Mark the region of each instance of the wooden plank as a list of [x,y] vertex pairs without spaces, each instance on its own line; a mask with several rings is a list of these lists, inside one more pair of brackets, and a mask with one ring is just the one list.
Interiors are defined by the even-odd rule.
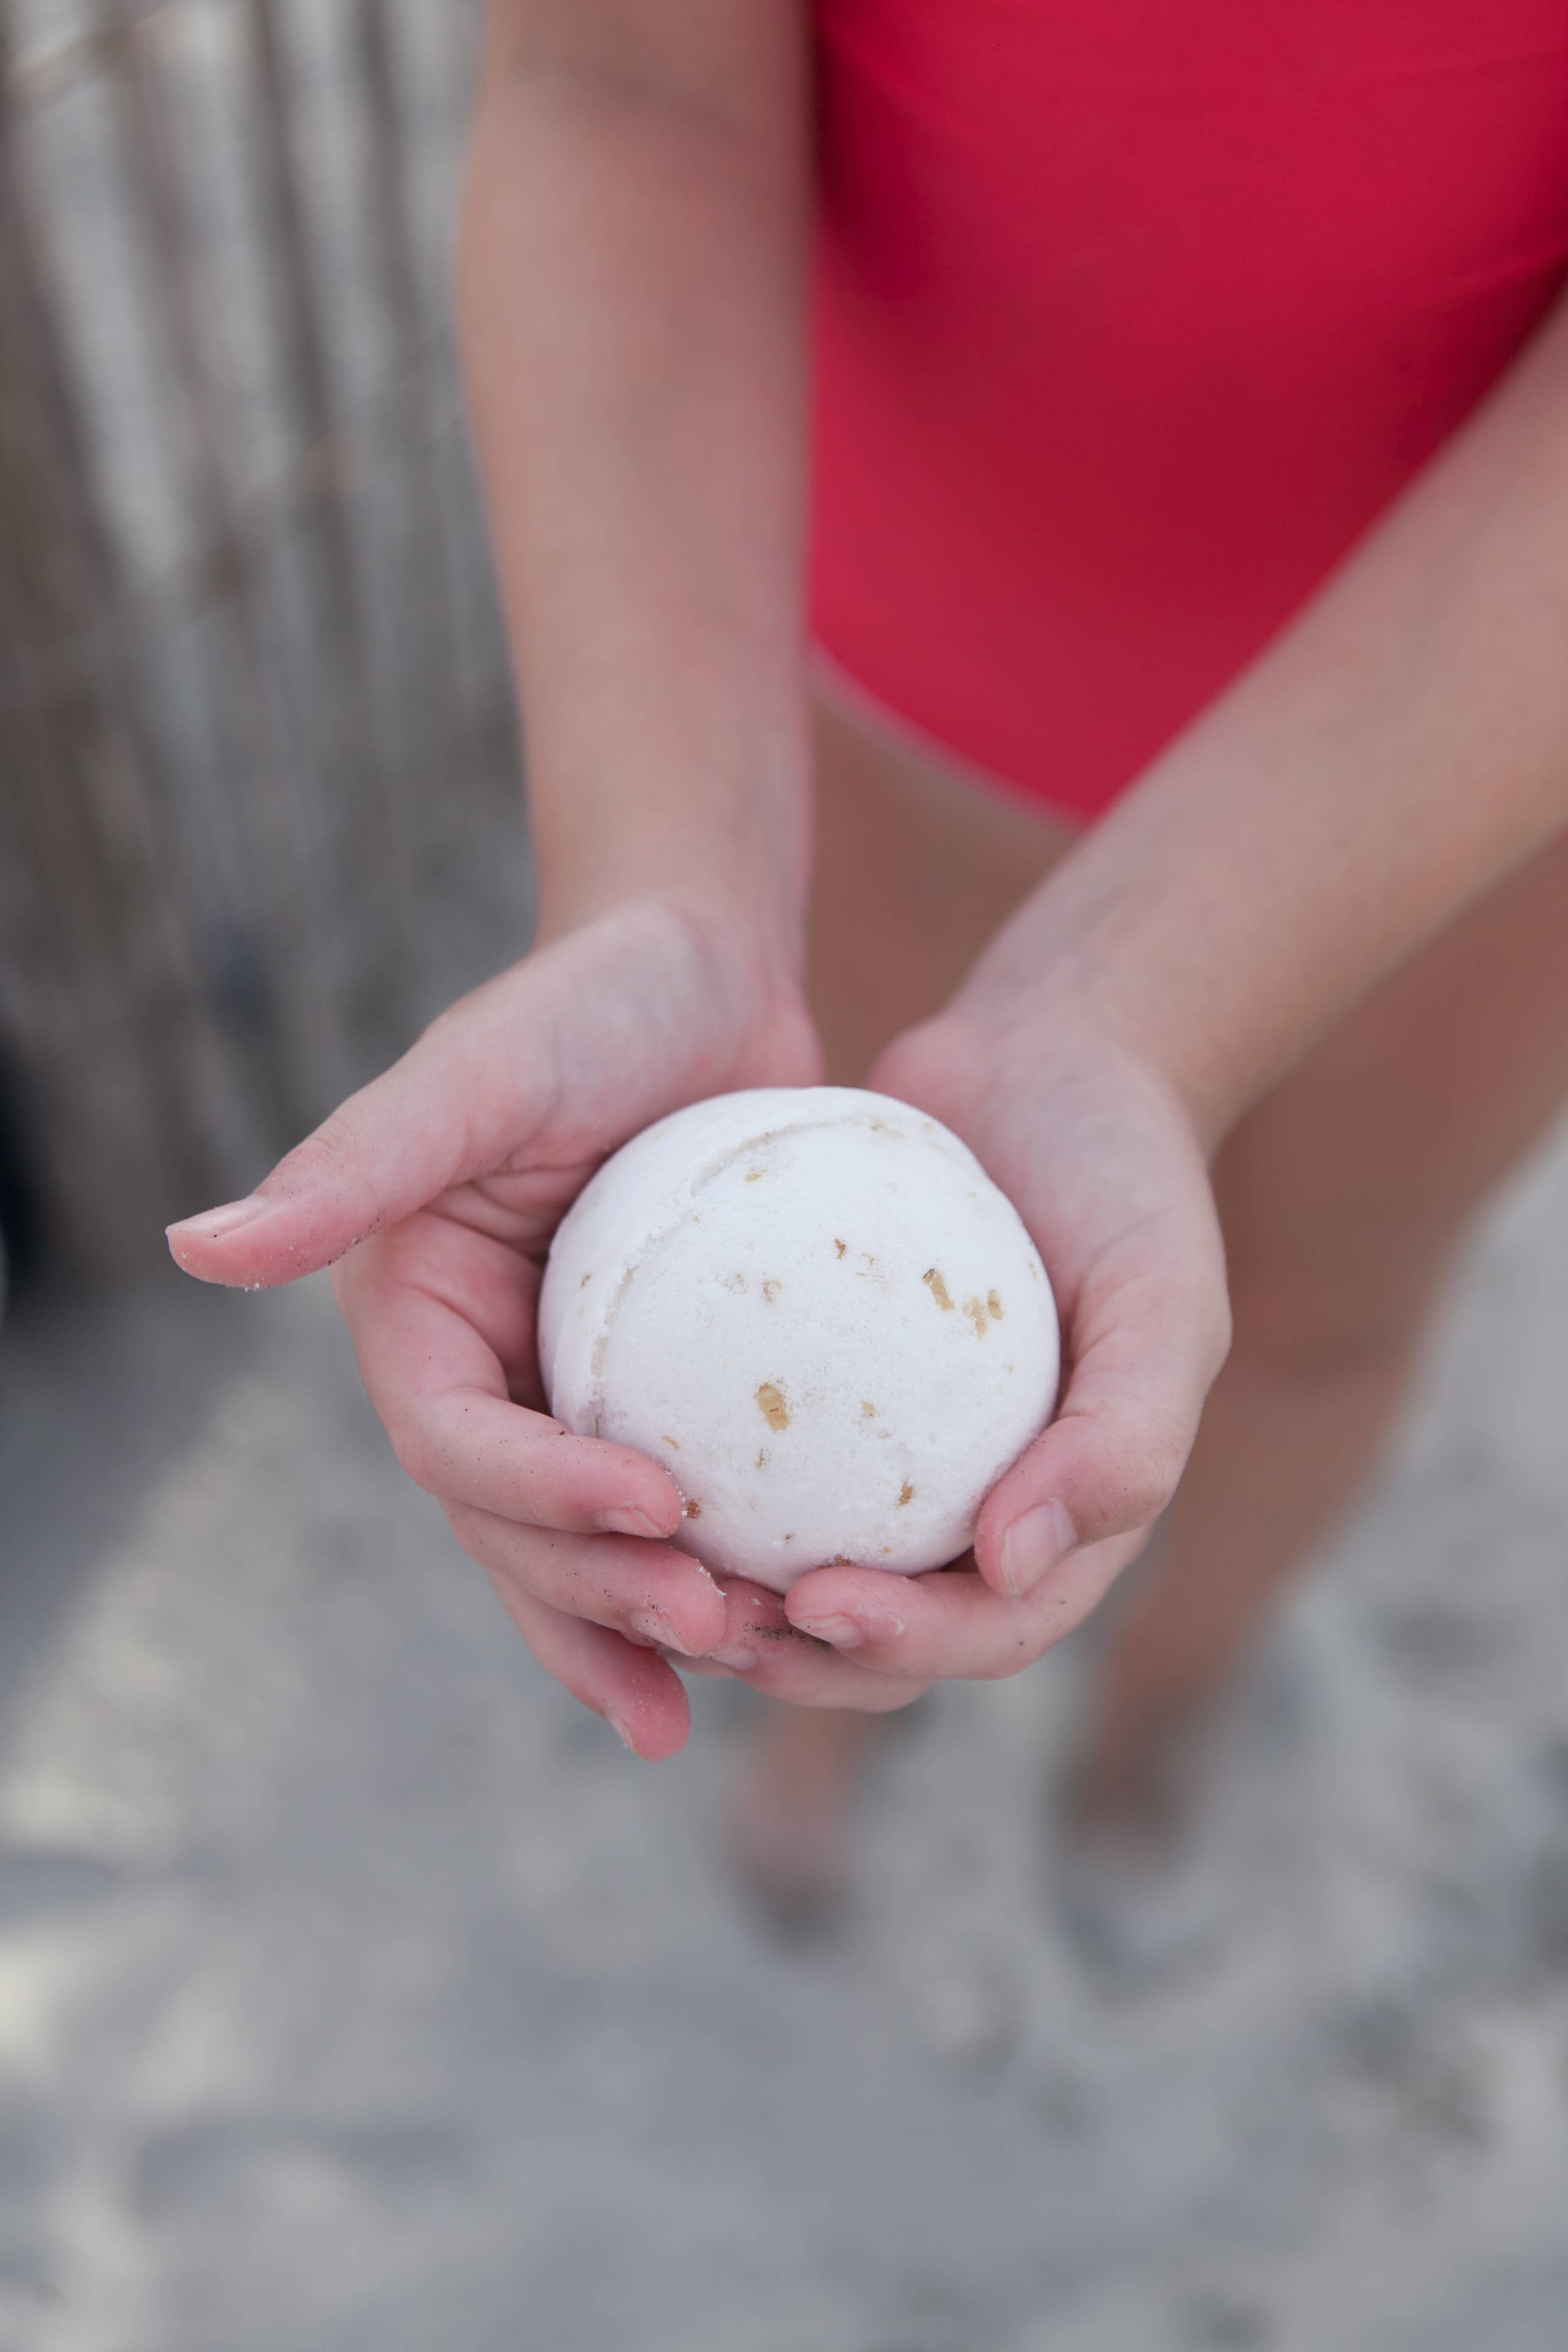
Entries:
[[419,665],[442,733],[458,736],[476,698],[456,612],[453,583],[456,562],[451,520],[437,491],[430,380],[436,356],[447,340],[426,315],[421,294],[399,65],[387,0],[347,0],[350,54],[366,108],[368,204],[365,226],[392,341],[395,378],[403,385],[401,456],[405,494],[418,556],[410,618],[420,638]]
[[414,847],[402,794],[389,780],[388,749],[379,742],[361,583],[341,468],[353,456],[333,415],[327,319],[291,130],[291,89],[278,0],[239,0],[243,111],[251,128],[254,175],[273,308],[274,350],[289,409],[295,446],[288,476],[271,494],[274,514],[287,500],[290,478],[305,474],[314,484],[303,528],[310,625],[331,729],[321,785],[340,797],[339,899],[354,906],[355,971],[345,1014],[353,1029],[384,1050],[405,1042],[410,1020],[421,926],[416,894]]
[[[0,1022],[39,1078],[58,1221],[83,1262],[129,1263],[167,1216],[234,1186],[362,1073],[370,1012],[401,1043],[426,929],[449,960],[471,929],[460,911],[489,845],[493,811],[452,787],[495,774],[495,658],[487,635],[482,706],[461,691],[489,591],[473,491],[448,453],[461,419],[447,331],[418,265],[419,205],[428,192],[411,138],[429,127],[386,0],[342,0],[336,54],[354,61],[327,115],[303,131],[289,0],[228,0],[210,17],[199,0],[86,0],[80,38],[33,53],[23,73],[0,38]],[[26,153],[52,166],[50,103],[85,74],[105,119],[110,171],[159,380],[148,443],[188,521],[184,551],[129,586],[103,519],[85,415],[122,396],[120,364],[81,314],[75,199],[38,219],[45,174],[17,170],[14,124],[26,113]],[[245,263],[266,276],[264,397],[284,401],[280,465],[258,481],[242,463],[230,244],[215,237],[191,132],[233,105]],[[364,135],[354,240],[387,331],[388,369],[350,408],[338,404],[338,336],[353,323],[323,277],[324,230],[304,138],[352,138],[351,108]],[[447,54],[432,41],[416,52],[426,77]],[[230,820],[247,845],[236,868]],[[187,31],[219,38],[187,50]]]
[[180,125],[153,44],[156,20],[142,21],[135,0],[98,0],[97,24],[121,44],[117,69],[109,77],[132,210],[148,258],[147,280],[181,413],[173,452],[184,476],[184,495],[224,620],[225,702],[235,727],[239,774],[235,785],[256,865],[256,917],[280,1028],[292,1129],[309,1126],[344,1090],[353,1066],[329,983],[323,944],[331,918],[330,895],[312,858],[303,819],[303,783],[293,758],[265,635],[258,577],[237,522],[241,499],[233,465],[225,390],[214,362],[214,341],[222,331],[222,300],[205,278],[192,199],[182,168]]
[[235,1091],[205,1007],[180,903],[178,864],[120,629],[106,625],[121,592],[111,545],[97,506],[87,447],[26,182],[4,64],[7,22],[0,12],[0,749],[5,895],[0,901],[0,1011],[43,1130],[33,1141],[47,1175],[55,1240],[73,1263],[103,1272],[147,1263],[160,1254],[162,1223],[228,1181],[244,1135]]

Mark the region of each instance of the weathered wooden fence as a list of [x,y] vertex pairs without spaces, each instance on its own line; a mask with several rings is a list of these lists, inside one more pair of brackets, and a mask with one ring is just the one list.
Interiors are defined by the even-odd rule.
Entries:
[[147,1256],[165,1219],[252,1179],[267,1157],[399,1047],[438,1003],[521,946],[526,887],[507,675],[451,349],[447,267],[479,8],[467,0],[0,0],[0,1050],[19,1076],[58,1241],[79,1262],[114,1268]]

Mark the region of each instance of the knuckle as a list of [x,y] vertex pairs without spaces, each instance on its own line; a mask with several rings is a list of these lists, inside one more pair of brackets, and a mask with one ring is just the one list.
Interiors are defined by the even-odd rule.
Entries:
[[[921,1680],[915,1683],[902,1685],[890,1694],[878,1694],[874,1711],[881,1713],[896,1713],[912,1705],[926,1695],[931,1685],[930,1680]],[[868,1712],[872,1702],[868,1702]]]
[[1145,1438],[1138,1447],[1130,1450],[1119,1465],[1112,1491],[1112,1514],[1117,1530],[1142,1528],[1159,1517],[1172,1501],[1184,1467],[1188,1448],[1185,1439],[1173,1433]]
[[1022,1613],[1031,1608],[1028,1601],[1004,1603],[1011,1620],[1004,1635],[992,1629],[992,1641],[995,1644],[976,1665],[966,1666],[966,1682],[1011,1682],[1014,1675],[1023,1675],[1038,1663],[1056,1640],[1057,1628],[1050,1612],[1042,1617],[1038,1611],[1026,1619]]
[[1157,1519],[1168,1507],[1175,1492],[1177,1475],[1152,1469],[1135,1477],[1125,1497],[1118,1516],[1122,1527],[1128,1529],[1147,1526]]
[[361,1238],[377,1230],[381,1222],[379,1204],[370,1171],[376,1157],[376,1120],[365,1107],[370,1089],[342,1104],[279,1163],[272,1179],[280,1197],[321,1195],[342,1203],[355,1216]]
[[440,1509],[450,1531],[462,1549],[469,1549],[472,1532],[472,1516],[463,1505],[444,1499],[440,1503]]
[[1213,1382],[1229,1356],[1234,1337],[1234,1320],[1228,1296],[1223,1293],[1211,1307],[1206,1319],[1205,1361],[1208,1384]]
[[1223,1265],[1211,1269],[1193,1270],[1171,1289],[1166,1318],[1171,1328],[1183,1332],[1206,1388],[1227,1356],[1231,1339],[1231,1309]]
[[432,1474],[429,1445],[426,1433],[416,1421],[407,1421],[389,1429],[388,1433],[394,1454],[400,1467],[412,1482],[426,1491],[432,1491]]
[[356,1125],[350,1106],[344,1105],[334,1111],[280,1161],[277,1174],[287,1181],[301,1180],[310,1182],[331,1181],[353,1171],[359,1155]]
[[1007,1680],[1025,1671],[1037,1662],[1044,1643],[1040,1639],[1029,1638],[1016,1641],[1001,1653],[984,1661],[970,1675],[970,1679],[991,1683]]

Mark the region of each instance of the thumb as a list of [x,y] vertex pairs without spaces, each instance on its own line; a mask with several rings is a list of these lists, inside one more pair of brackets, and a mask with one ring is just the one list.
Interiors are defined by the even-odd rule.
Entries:
[[396,1223],[454,1185],[493,1168],[535,1123],[525,1115],[529,1088],[512,1090],[505,1144],[476,1114],[487,1090],[476,1083],[468,1041],[456,1024],[437,1024],[385,1073],[350,1097],[276,1166],[249,1196],[190,1216],[166,1229],[170,1250],[181,1269],[201,1280],[248,1287],[270,1287],[319,1270],[384,1224]]
[[1227,1350],[1230,1332],[1218,1229],[1190,1233],[1131,1273],[1102,1268],[1086,1286],[1068,1325],[1073,1368],[1058,1415],[994,1488],[983,1507],[975,1536],[976,1565],[993,1589],[1014,1597],[1031,1590],[1068,1552],[1148,1528],[1170,1502],[1195,1436],[1204,1400]]

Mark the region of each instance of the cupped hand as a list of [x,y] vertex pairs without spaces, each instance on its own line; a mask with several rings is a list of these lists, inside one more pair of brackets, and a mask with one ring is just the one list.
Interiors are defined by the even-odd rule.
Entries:
[[173,1255],[187,1273],[218,1283],[269,1287],[329,1265],[367,1390],[405,1471],[439,1499],[461,1546],[483,1566],[540,1662],[646,1758],[674,1753],[689,1728],[685,1689],[658,1652],[700,1656],[725,1647],[726,1623],[745,1613],[750,1587],[725,1595],[700,1564],[666,1540],[680,1524],[681,1496],[665,1469],[631,1448],[573,1435],[547,1415],[536,1355],[535,1308],[548,1243],[559,1220],[603,1158],[642,1127],[683,1104],[737,1087],[816,1083],[821,1052],[795,984],[769,972],[735,924],[697,903],[659,896],[618,908],[542,949],[446,1012],[393,1068],[346,1102],[266,1178],[253,1196],[171,1228]]
[[[1224,1255],[1204,1152],[1180,1101],[1156,1070],[1076,1011],[988,1032],[983,1009],[960,1005],[895,1042],[868,1083],[932,1113],[966,1140],[1022,1214],[1048,1267],[1063,1324],[1064,1387],[1056,1418],[991,1492],[981,1511],[972,1556],[952,1569],[904,1579],[870,1567],[825,1567],[800,1578],[783,1602],[753,1607],[749,1622],[758,1635],[775,1617],[837,1654],[829,1677],[804,1644],[756,1638],[755,1683],[807,1703],[863,1705],[873,1680],[903,1696],[936,1677],[995,1678],[1024,1669],[1087,1616],[1142,1545],[1174,1490],[1230,1338]],[[732,1617],[730,1641],[745,1641],[745,1626]]]

